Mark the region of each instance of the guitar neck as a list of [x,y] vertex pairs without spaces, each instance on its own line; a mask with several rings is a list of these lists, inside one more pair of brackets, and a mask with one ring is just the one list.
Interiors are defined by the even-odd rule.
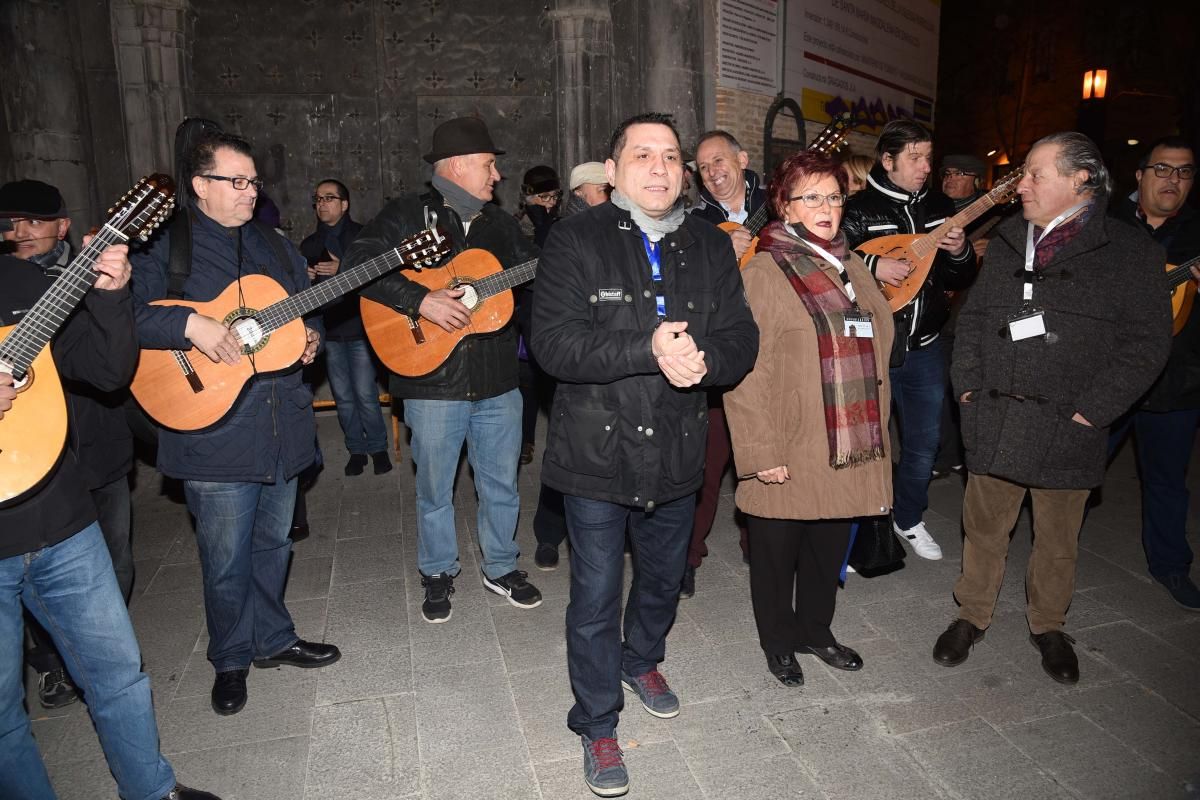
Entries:
[[750,232],[752,236],[757,236],[768,221],[768,207],[765,202],[759,209],[749,216],[743,226]]
[[[16,377],[23,377],[36,357],[57,333],[97,279],[98,275],[93,268],[103,251],[113,244],[126,241],[126,237],[106,224],[92,240],[72,261],[10,333],[0,344],[0,362],[11,366]],[[31,264],[30,269],[39,268]]]
[[911,245],[911,249],[923,259],[936,251],[938,242],[954,227],[965,227],[991,209],[997,204],[990,193],[984,195],[928,233],[922,236]]
[[258,313],[255,317],[266,333],[276,330],[290,322],[305,315],[330,302],[339,298],[394,269],[404,265],[407,261],[400,248],[394,248],[353,268],[321,282],[301,292],[274,303]]
[[1190,271],[1193,266],[1200,267],[1200,255],[1168,270],[1167,271],[1168,285],[1173,289],[1191,279],[1191,273]]
[[538,259],[533,259],[517,266],[502,270],[474,283],[475,290],[482,300],[513,288],[535,278]]

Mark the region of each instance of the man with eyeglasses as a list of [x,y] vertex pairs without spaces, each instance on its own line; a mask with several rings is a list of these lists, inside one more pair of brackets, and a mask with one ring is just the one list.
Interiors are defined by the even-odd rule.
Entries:
[[[343,470],[346,476],[361,476],[370,456],[375,475],[387,473],[393,468],[387,452],[386,424],[379,402],[379,391],[375,362],[362,324],[358,295],[353,293],[322,307],[322,314],[325,330],[325,350],[328,376],[345,445],[350,457]],[[308,277],[315,283],[338,274],[341,259],[363,226],[350,217],[350,191],[340,180],[326,179],[316,186],[312,199],[317,221],[317,229],[302,241],[300,249],[308,263]]]
[[[895,313],[895,338],[890,361],[892,393],[901,435],[901,454],[894,481],[893,530],[921,559],[940,560],[943,553],[922,519],[928,504],[928,487],[938,449],[946,374],[941,331],[950,314],[946,291],[968,289],[976,274],[975,252],[961,227],[953,227],[937,244],[938,252],[923,286],[912,302]],[[899,119],[886,124],[876,144],[877,163],[870,171],[865,189],[849,198],[842,224],[849,246],[855,247],[870,239],[891,234],[924,234],[938,227],[956,212],[950,198],[926,186],[931,170],[933,145],[930,131],[914,121]],[[898,287],[914,268],[908,262],[893,258],[861,254],[878,281]]]
[[[159,430],[157,464],[162,474],[182,480],[199,547],[209,640],[207,654],[216,674],[211,694],[211,707],[220,715],[237,714],[246,704],[249,666],[264,668],[287,665],[305,668],[325,667],[341,658],[337,646],[300,640],[283,597],[291,550],[290,531],[297,488],[297,475],[315,459],[315,426],[311,395],[297,368],[288,372],[253,378],[228,416],[208,429],[192,432]],[[143,348],[189,350],[194,347],[214,362],[235,365],[245,356],[241,343],[223,322],[201,315],[184,306],[150,306],[149,302],[169,297],[205,303],[248,274],[267,274],[292,295],[310,286],[305,261],[293,245],[268,226],[253,220],[260,181],[249,142],[226,133],[208,134],[194,146],[187,160],[193,198],[175,213],[190,215],[190,260],[184,264],[173,263],[170,230],[134,258],[133,290],[140,343]],[[320,320],[305,320],[309,339],[300,363],[311,364],[319,345]]]
[[[1200,591],[1189,575],[1193,555],[1187,541],[1186,525],[1189,503],[1186,475],[1200,418],[1200,314],[1193,313],[1173,340],[1166,368],[1144,400],[1123,426],[1114,430],[1110,451],[1133,427],[1142,495],[1142,540],[1150,572],[1183,610],[1200,611]],[[1200,255],[1200,216],[1186,201],[1195,181],[1195,157],[1191,144],[1183,137],[1167,136],[1153,143],[1139,162],[1137,191],[1114,204],[1113,215],[1138,227],[1166,249],[1168,263],[1178,266]],[[1191,267],[1192,280],[1200,280],[1200,270]]]

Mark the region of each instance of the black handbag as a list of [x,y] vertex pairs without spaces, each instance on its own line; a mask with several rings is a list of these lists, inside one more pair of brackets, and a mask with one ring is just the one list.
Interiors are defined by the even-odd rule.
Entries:
[[890,573],[903,567],[906,553],[903,546],[894,532],[890,516],[862,518],[857,521],[857,532],[850,550],[849,563],[858,574],[869,577]]

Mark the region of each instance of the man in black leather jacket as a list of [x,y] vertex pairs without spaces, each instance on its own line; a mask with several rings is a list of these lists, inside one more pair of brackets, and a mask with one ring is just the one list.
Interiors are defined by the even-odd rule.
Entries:
[[[925,283],[913,301],[895,313],[895,335],[890,376],[901,434],[901,455],[894,482],[893,529],[921,558],[940,560],[941,551],[921,519],[928,502],[928,486],[939,443],[941,405],[945,384],[945,366],[939,334],[950,313],[945,291],[966,289],[974,279],[977,264],[974,251],[960,227],[954,227],[936,244],[939,249]],[[851,248],[877,237],[898,234],[924,234],[937,228],[954,213],[953,203],[946,196],[927,187],[932,161],[931,133],[920,124],[907,120],[894,120],[885,126],[876,145],[878,161],[868,176],[866,189],[850,197],[841,227]],[[862,253],[865,261],[880,282],[897,287],[914,269],[907,261]]]
[[[519,506],[517,471],[521,442],[521,398],[518,388],[517,335],[512,322],[493,334],[471,335],[463,339],[439,368],[416,379],[390,375],[390,394],[405,401],[405,421],[412,433],[411,448],[416,468],[418,564],[426,596],[421,611],[427,622],[440,623],[450,619],[454,578],[460,573],[453,503],[454,480],[465,440],[479,499],[477,535],[483,555],[481,566],[483,585],[521,609],[539,606],[542,596],[517,567],[518,550],[515,537]],[[469,248],[481,248],[493,254],[505,269],[537,257],[537,248],[524,237],[515,218],[490,201],[499,178],[495,156],[499,154],[482,119],[465,117],[447,121],[434,130],[432,151],[423,157],[434,166],[431,192],[407,194],[389,203],[360,233],[343,258],[344,268],[351,269],[425,228],[432,213],[451,241],[455,255]],[[424,326],[436,325],[452,333],[471,325],[471,310],[463,303],[463,288],[432,290],[395,271],[363,290],[363,296],[392,308]]]

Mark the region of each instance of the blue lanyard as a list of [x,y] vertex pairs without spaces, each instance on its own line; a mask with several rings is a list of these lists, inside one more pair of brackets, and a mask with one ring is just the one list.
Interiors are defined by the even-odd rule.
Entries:
[[651,242],[643,231],[642,233],[643,243],[651,270],[651,277],[655,286],[657,315],[665,320],[666,314],[665,296],[662,294],[663,290],[660,256],[661,249],[660,242]]

